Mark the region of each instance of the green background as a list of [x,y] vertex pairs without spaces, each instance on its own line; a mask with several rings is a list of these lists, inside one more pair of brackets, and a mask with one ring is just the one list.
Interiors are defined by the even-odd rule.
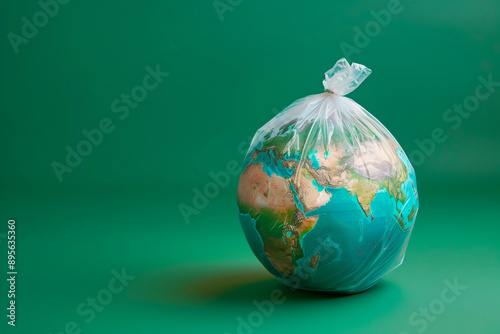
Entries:
[[[370,11],[386,10],[388,1],[241,1],[234,0],[221,19],[211,1],[69,1],[16,52],[8,38],[10,32],[20,35],[24,16],[30,21],[41,8],[38,2],[5,0],[0,5],[1,42],[0,139],[2,158],[0,162],[0,247],[6,272],[7,219],[14,218],[17,224],[17,327],[11,327],[2,313],[2,333],[61,333],[69,321],[75,321],[83,333],[237,333],[238,317],[247,319],[256,309],[252,301],[266,301],[274,289],[282,290],[286,300],[252,332],[257,333],[404,333],[497,333],[500,323],[500,257],[498,212],[500,177],[500,90],[493,93],[455,129],[443,120],[446,110],[474,95],[480,76],[500,82],[500,2],[492,0],[459,1],[401,0],[401,11],[348,60],[366,65],[374,72],[350,97],[370,111],[392,132],[408,155],[418,149],[415,140],[429,139],[434,128],[442,128],[449,137],[416,167],[421,207],[404,264],[366,293],[341,298],[289,290],[270,277],[252,254],[240,228],[235,205],[237,175],[186,222],[179,210],[179,204],[191,205],[195,192],[211,182],[210,172],[223,172],[230,161],[242,162],[241,149],[256,130],[286,105],[304,96],[321,92],[323,75],[342,56],[341,42],[355,46],[356,27],[361,29],[374,20]],[[103,118],[110,118],[115,128],[60,183],[52,167],[54,160],[64,164],[67,145],[74,149],[84,138],[82,130],[96,129]],[[159,64],[161,70],[170,73],[123,121],[110,104],[142,83],[147,67]],[[136,277],[89,323],[75,311],[78,305],[107,287],[114,269]],[[468,287],[424,328],[410,324],[410,316],[439,299],[446,281],[455,280]],[[8,304],[6,280],[0,284],[3,313]]]

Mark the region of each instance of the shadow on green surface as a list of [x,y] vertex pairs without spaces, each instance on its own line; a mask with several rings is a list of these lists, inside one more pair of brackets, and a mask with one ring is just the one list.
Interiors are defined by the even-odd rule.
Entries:
[[383,280],[369,290],[353,295],[340,295],[300,290],[294,290],[278,282],[273,276],[263,269],[252,267],[239,267],[230,269],[226,268],[214,268],[212,272],[201,269],[203,268],[184,270],[172,270],[156,272],[145,275],[131,288],[131,296],[136,299],[162,303],[186,306],[203,306],[209,304],[215,304],[219,305],[240,303],[247,304],[256,301],[270,300],[272,292],[278,289],[278,294],[288,302],[319,302],[337,300],[345,302],[368,298],[371,299],[383,295],[391,294],[397,299],[401,297],[401,292],[398,286],[387,280]]
[[242,302],[247,303],[256,300],[258,301],[270,299],[273,291],[278,290],[278,294],[283,296],[288,302],[301,302],[299,303],[310,302],[327,301],[345,299],[371,298],[375,296],[397,290],[397,286],[388,281],[382,281],[370,289],[360,293],[348,295],[344,294],[337,294],[309,291],[293,289],[282,284],[275,279],[264,281],[241,285],[235,289],[219,296],[216,302],[227,302],[231,303],[238,302]]
[[140,277],[130,290],[131,296],[135,299],[171,304],[190,306],[204,305],[242,287],[269,281],[274,281],[274,277],[264,270],[253,267],[234,267],[227,264],[221,265],[214,262],[213,267],[206,265],[194,264],[190,267],[167,268],[164,270],[146,274]]

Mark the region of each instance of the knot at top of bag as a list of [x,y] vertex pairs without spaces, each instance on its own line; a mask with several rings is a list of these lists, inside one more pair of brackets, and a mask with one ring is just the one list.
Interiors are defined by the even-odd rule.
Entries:
[[329,93],[342,96],[348,94],[354,90],[371,74],[371,70],[363,65],[355,63],[349,64],[345,58],[338,60],[334,67],[325,73],[325,78],[323,81],[324,89]]

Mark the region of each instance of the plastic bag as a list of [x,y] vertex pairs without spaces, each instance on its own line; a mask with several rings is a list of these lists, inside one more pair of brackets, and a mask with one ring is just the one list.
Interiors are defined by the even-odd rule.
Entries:
[[407,157],[396,140],[379,121],[354,101],[344,96],[358,87],[372,71],[361,64],[350,64],[342,58],[326,73],[323,83],[326,92],[297,100],[257,131],[248,150],[239,182],[237,196],[238,211],[242,227],[253,252],[264,266],[283,283],[293,288],[344,293],[356,293],[367,289],[376,284],[383,275],[402,264],[419,206],[415,173]]

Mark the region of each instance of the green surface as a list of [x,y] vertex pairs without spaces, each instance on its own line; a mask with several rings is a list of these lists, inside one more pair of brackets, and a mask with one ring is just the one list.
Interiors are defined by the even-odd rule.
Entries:
[[[36,1],[2,1],[0,8],[1,43],[0,54],[0,148],[4,158],[0,162],[0,255],[6,271],[6,230],[9,217],[17,220],[17,327],[11,327],[2,313],[1,333],[49,333],[72,332],[71,320],[85,333],[237,333],[239,318],[256,317],[254,301],[261,303],[282,290],[281,303],[252,332],[257,333],[420,333],[498,333],[500,303],[500,257],[498,213],[500,177],[500,86],[468,114],[448,113],[447,109],[471,100],[482,77],[500,81],[500,4],[496,1],[417,1],[402,1],[402,10],[349,60],[364,64],[374,72],[350,97],[370,111],[391,131],[415,164],[421,205],[403,266],[388,275],[374,288],[362,294],[341,298],[288,290],[275,281],[256,260],[245,240],[236,214],[235,199],[237,180],[234,170],[242,164],[244,147],[255,131],[278,111],[300,97],[321,92],[323,75],[342,55],[340,43],[355,44],[355,27],[363,28],[374,19],[369,12],[387,9],[387,1],[299,2],[242,1],[220,19],[211,1],[181,2],[152,1],[68,2],[15,53],[7,34],[21,34],[24,15],[30,20],[41,9]],[[108,131],[98,145],[59,181],[52,167],[53,162],[65,163],[66,145],[73,149],[85,138],[81,131],[100,127]],[[113,270],[123,270],[135,277],[88,323],[90,314],[79,315],[76,309],[89,298],[106,295]],[[185,222],[178,204],[192,205],[194,193],[213,181],[209,172],[231,171],[230,182]],[[137,106],[125,108],[120,95],[131,93],[158,64],[162,72],[168,72]],[[467,287],[434,318],[432,312],[424,327],[420,308],[439,307],[445,280],[455,280]],[[432,137],[432,131],[438,142],[431,154],[418,164],[417,141]],[[0,286],[3,313],[8,304],[6,280]]]

